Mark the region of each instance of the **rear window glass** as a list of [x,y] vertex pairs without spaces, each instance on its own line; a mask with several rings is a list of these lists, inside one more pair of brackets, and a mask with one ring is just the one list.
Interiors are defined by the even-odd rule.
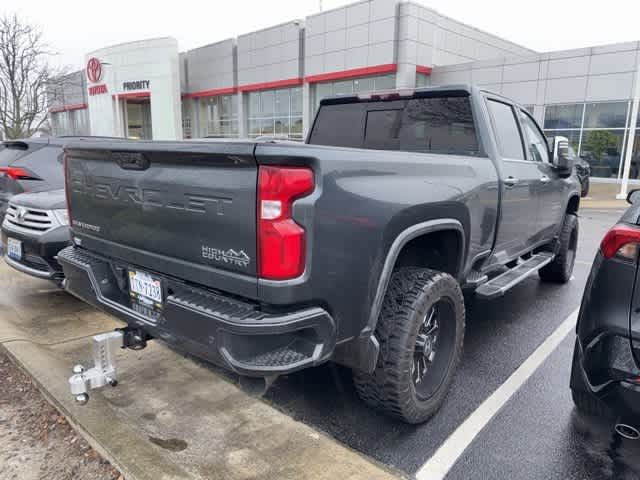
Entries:
[[46,182],[53,188],[62,188],[64,184],[63,155],[63,149],[58,146],[47,146],[38,150],[19,159],[15,164],[26,168]]
[[367,116],[365,136],[365,148],[459,154],[477,154],[479,150],[470,103],[468,97],[451,97],[449,98],[425,98],[408,100],[404,109],[384,112],[378,111],[368,111]]
[[314,125],[310,139],[310,144],[347,147],[358,148],[362,147],[363,127],[363,104],[344,104],[340,105],[321,106]]
[[421,98],[389,102],[368,102],[340,105],[328,105],[321,107],[310,141],[313,144],[329,145],[375,149],[474,155],[480,152],[469,97],[443,97]]
[[29,150],[14,148],[8,148],[0,148],[0,166],[7,166],[11,164],[16,160],[21,157],[29,153]]

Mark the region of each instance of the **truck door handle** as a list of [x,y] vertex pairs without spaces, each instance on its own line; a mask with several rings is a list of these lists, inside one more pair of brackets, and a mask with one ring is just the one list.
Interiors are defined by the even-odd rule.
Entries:
[[541,182],[545,184],[550,182],[552,180],[546,175],[542,175],[544,176],[540,177],[540,182]]
[[519,180],[511,175],[504,180],[504,184],[508,187],[512,187],[518,184]]

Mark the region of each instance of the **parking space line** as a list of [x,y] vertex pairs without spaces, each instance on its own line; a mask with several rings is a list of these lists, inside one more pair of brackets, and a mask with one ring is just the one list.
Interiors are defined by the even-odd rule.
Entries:
[[444,478],[474,439],[509,400],[537,370],[575,327],[578,314],[578,308],[569,315],[496,391],[483,402],[447,439],[438,449],[435,453],[416,473],[417,480],[440,480]]

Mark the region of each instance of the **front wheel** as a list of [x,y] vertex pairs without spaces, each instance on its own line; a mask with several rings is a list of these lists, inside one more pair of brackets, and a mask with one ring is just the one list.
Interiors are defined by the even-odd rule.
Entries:
[[420,423],[429,419],[442,405],[453,379],[453,375],[462,353],[465,324],[465,309],[463,296],[458,282],[448,274],[424,268],[400,268],[393,273],[386,294],[376,332],[376,336],[380,343],[380,351],[374,373],[354,372],[354,382],[360,398],[369,405],[408,423]]
[[575,262],[579,231],[578,217],[574,214],[566,214],[559,238],[559,246],[558,251],[552,262],[539,270],[539,275],[542,280],[547,282],[564,283],[568,282],[572,274]]

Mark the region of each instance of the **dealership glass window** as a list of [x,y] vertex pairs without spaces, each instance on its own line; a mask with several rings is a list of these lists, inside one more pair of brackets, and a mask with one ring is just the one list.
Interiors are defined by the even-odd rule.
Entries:
[[342,80],[334,82],[329,82],[319,83],[315,85],[315,102],[314,104],[316,109],[322,99],[328,97],[344,95],[350,95],[369,91],[386,90],[395,88],[395,74],[388,75],[364,77],[354,79]]
[[[640,129],[636,129],[635,137],[634,139],[632,155],[629,179],[640,180]],[[640,127],[640,116],[638,124]]]
[[420,73],[416,73],[416,87],[418,88],[427,86],[431,85],[430,78],[430,76],[425,74]]
[[583,128],[625,128],[627,119],[628,102],[617,102],[615,103],[594,103],[586,104],[584,119],[584,124]]
[[591,165],[593,177],[618,178],[622,175],[623,155],[626,136],[628,131],[627,127],[629,112],[629,102],[602,102],[594,103],[563,105],[550,105],[545,108],[545,134],[550,137],[557,135],[568,137],[574,150]]
[[302,89],[298,87],[273,90],[267,90],[249,93],[248,100],[249,136],[254,137],[265,135],[298,139],[302,139]]
[[562,129],[581,128],[584,104],[555,105],[550,105],[545,108],[545,112],[544,129]]
[[88,113],[87,109],[74,110],[50,113],[51,130],[54,136],[72,135],[88,135],[89,133]]
[[238,134],[238,119],[236,99],[235,95],[221,95],[212,97],[205,97],[198,99],[199,123],[199,136],[204,137],[210,136],[217,137],[236,137]]
[[621,160],[624,150],[624,146],[625,130],[605,130],[600,129],[596,130],[584,130],[579,155],[590,163],[592,171],[592,176],[608,178],[611,177],[618,177],[621,166]]

